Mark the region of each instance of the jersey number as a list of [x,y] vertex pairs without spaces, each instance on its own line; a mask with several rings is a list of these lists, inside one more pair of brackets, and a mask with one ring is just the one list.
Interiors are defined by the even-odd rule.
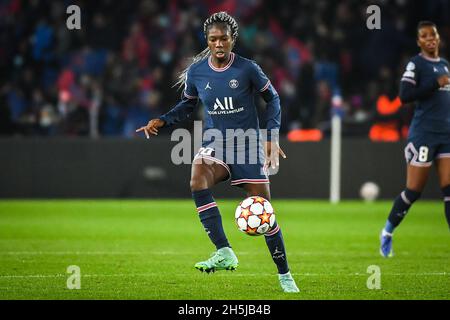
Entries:
[[202,148],[204,147],[200,148],[198,154],[200,155],[207,156],[211,156],[214,151],[214,149],[212,148]]
[[428,158],[428,153],[429,151],[428,147],[424,146],[421,146],[419,149],[419,156],[418,158],[420,162],[426,162]]

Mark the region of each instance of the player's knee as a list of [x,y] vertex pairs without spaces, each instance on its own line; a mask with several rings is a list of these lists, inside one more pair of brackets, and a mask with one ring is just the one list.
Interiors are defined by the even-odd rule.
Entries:
[[244,186],[247,194],[247,197],[255,196],[259,196],[264,198],[269,201],[271,200],[269,185],[267,184],[248,184]]
[[190,187],[192,192],[200,191],[208,188],[208,186],[207,179],[203,177],[199,176],[192,176],[190,182]]

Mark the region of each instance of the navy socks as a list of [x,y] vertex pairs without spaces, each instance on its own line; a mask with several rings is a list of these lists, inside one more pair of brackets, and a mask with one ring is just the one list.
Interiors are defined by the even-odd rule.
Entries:
[[445,210],[445,214],[447,222],[450,229],[450,185],[445,186],[447,187],[442,188],[443,195],[444,199]]
[[202,223],[206,232],[213,243],[216,247],[217,250],[226,247],[231,247],[227,239],[223,228],[221,216],[219,210],[209,189],[193,192],[192,195],[196,205],[200,220]]
[[281,230],[276,221],[273,229],[264,235],[266,243],[272,256],[272,258],[278,269],[278,274],[286,274],[289,270],[283,238]]
[[385,228],[385,232],[392,233],[394,230],[401,222],[407,213],[412,204],[420,197],[421,193],[406,188],[395,200],[387,221]]

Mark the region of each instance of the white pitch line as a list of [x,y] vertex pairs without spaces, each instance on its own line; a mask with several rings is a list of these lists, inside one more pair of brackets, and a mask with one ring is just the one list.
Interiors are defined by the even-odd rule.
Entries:
[[[0,252],[0,255],[173,255],[194,254],[198,254],[198,252],[186,252],[164,251],[142,251],[138,252],[120,251],[9,251],[5,252]],[[243,253],[244,255],[251,253]]]
[[[194,255],[199,254],[199,251],[129,251],[0,251],[0,255]],[[368,257],[379,256],[378,252],[371,254],[372,253],[364,254],[358,253],[352,254],[346,253],[348,254],[333,253],[322,251],[315,251],[311,252],[292,252],[288,255],[293,256],[352,256],[356,255],[359,257],[364,258]],[[256,252],[246,251],[237,251],[236,254],[239,255],[254,255]],[[402,252],[402,255],[409,255],[409,252]]]
[[[0,255],[132,255],[147,254],[150,252],[134,252],[114,251],[9,251],[5,252],[0,252]],[[157,254],[171,254],[169,253],[159,252]]]
[[[89,274],[81,275],[81,277],[146,277],[161,276],[161,273],[131,273],[129,274]],[[291,275],[298,276],[302,276],[306,277],[313,276],[366,276],[369,274],[361,273],[340,274],[336,273],[294,273]],[[66,277],[70,276],[65,274],[43,275],[38,274],[36,275],[0,275],[0,278],[54,278]],[[443,276],[450,275],[450,273],[444,272],[432,272],[428,273],[382,273],[382,275],[393,276]],[[230,275],[233,277],[241,277],[264,276],[275,276],[275,274],[263,273],[221,273],[217,274],[214,274],[214,276]],[[186,274],[173,274],[172,276],[186,277]]]
[[[120,251],[8,251],[6,252],[0,252],[0,255],[171,255],[194,254],[198,254],[198,252],[166,251],[142,251],[138,252]],[[239,254],[247,255],[245,254],[252,254],[249,252],[244,252]]]
[[[200,252],[166,251],[138,251],[134,252],[126,251],[7,251],[5,252],[0,252],[0,255],[184,255],[188,255],[197,254]],[[238,254],[246,255],[252,252],[241,252]]]
[[68,275],[58,274],[56,275],[0,275],[0,278],[54,278],[61,277],[65,277]]

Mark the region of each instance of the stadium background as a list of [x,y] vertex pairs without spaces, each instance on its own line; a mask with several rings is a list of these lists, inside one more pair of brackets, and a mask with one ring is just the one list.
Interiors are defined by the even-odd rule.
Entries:
[[[237,0],[215,1],[130,1],[103,0],[67,1],[1,0],[0,13],[0,299],[121,299],[251,300],[272,304],[272,300],[343,299],[436,299],[449,300],[450,276],[448,229],[443,212],[443,203],[434,171],[422,198],[411,209],[395,237],[395,258],[386,260],[379,255],[379,234],[395,197],[405,185],[404,138],[413,108],[395,102],[399,79],[408,58],[416,53],[415,26],[420,19],[436,21],[442,37],[442,55],[448,58],[450,34],[450,1],[286,1]],[[190,165],[173,165],[170,152],[176,143],[169,138],[173,129],[162,129],[159,136],[148,140],[133,132],[150,118],[168,110],[181,94],[171,87],[187,58],[203,48],[202,22],[213,12],[224,9],[236,17],[241,29],[235,51],[260,63],[281,95],[283,114],[281,145],[289,157],[281,162],[280,172],[271,178],[272,201],[287,246],[290,268],[302,292],[296,295],[281,293],[275,267],[261,237],[248,237],[236,228],[233,214],[244,193],[224,183],[214,189],[226,232],[240,263],[237,272],[200,273],[192,267],[214,249],[198,218],[189,188]],[[330,167],[330,113],[341,111],[343,128],[341,171],[342,199],[339,204],[329,203]],[[380,184],[382,201],[360,202],[358,189],[368,179]],[[81,30],[67,30],[65,9],[73,3],[81,6]],[[367,5],[378,4],[381,9],[381,30],[366,29]],[[373,291],[368,285],[368,266],[379,266],[382,273],[381,288]],[[80,267],[81,290],[69,290],[70,266]],[[164,308],[164,314],[175,314],[179,308]],[[180,126],[192,130],[192,122],[183,122]],[[306,305],[295,305],[296,312]],[[194,119],[202,119],[199,111]],[[278,318],[274,307],[272,317]]]
[[[189,165],[176,166],[171,163],[170,152],[175,143],[170,141],[170,129],[165,129],[160,136],[149,141],[135,134],[135,129],[168,110],[177,102],[180,92],[172,87],[178,73],[188,62],[188,58],[201,50],[205,45],[202,28],[203,21],[213,12],[225,10],[236,17],[240,27],[235,52],[258,61],[280,94],[282,103],[282,144],[289,158],[282,162],[280,173],[272,178],[274,196],[300,198],[327,198],[329,193],[330,115],[335,107],[343,113],[342,194],[343,198],[357,198],[359,188],[363,182],[370,180],[380,184],[382,198],[393,198],[404,185],[403,147],[413,106],[401,106],[396,98],[400,76],[408,58],[416,53],[415,28],[419,20],[430,19],[438,24],[442,40],[441,55],[448,58],[448,45],[450,38],[450,5],[448,1],[281,1],[150,1],[31,1],[9,0],[0,3],[0,72],[1,76],[0,99],[0,198],[25,197],[189,197]],[[65,7],[75,3],[81,7],[82,30],[67,30]],[[377,3],[381,9],[381,30],[368,30],[366,7]],[[441,198],[434,172],[423,196]],[[217,196],[236,197],[241,193],[222,184],[217,190]],[[179,126],[192,130],[192,122],[186,121]],[[194,118],[201,120],[200,108]]]

